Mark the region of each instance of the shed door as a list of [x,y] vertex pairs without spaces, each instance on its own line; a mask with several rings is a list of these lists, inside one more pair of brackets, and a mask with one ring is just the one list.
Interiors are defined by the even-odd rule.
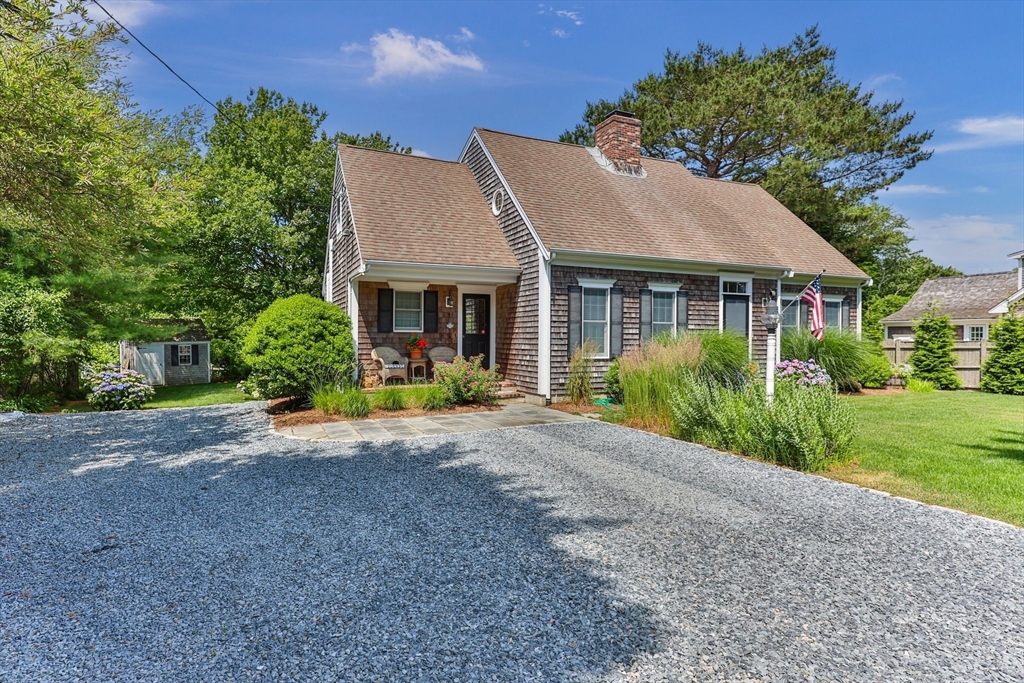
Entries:
[[164,374],[164,344],[140,344],[137,348],[137,371],[143,374],[149,381],[151,385],[162,385],[165,383]]

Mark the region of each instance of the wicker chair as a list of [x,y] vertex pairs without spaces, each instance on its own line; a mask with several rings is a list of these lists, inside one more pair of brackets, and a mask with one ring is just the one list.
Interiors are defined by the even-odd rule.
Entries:
[[457,354],[453,349],[443,346],[437,346],[432,348],[428,352],[428,357],[431,362],[431,373],[433,374],[438,363],[451,363]]
[[377,347],[372,350],[371,355],[372,359],[377,363],[382,385],[386,385],[389,379],[396,378],[401,378],[403,382],[408,383],[408,365],[406,359],[400,356],[398,352],[389,347]]

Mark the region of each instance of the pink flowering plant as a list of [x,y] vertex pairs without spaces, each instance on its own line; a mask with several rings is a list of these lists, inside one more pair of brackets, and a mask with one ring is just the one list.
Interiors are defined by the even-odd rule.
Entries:
[[90,389],[87,399],[92,408],[102,411],[139,409],[155,395],[155,390],[149,384],[144,375],[132,370],[121,370],[111,364],[99,370],[86,366],[82,372],[82,379]]
[[786,360],[775,365],[776,376],[781,380],[791,382],[798,386],[827,386],[832,382],[831,378],[824,368],[817,364],[813,358],[806,361],[794,360]]
[[494,401],[502,376],[494,369],[486,369],[482,367],[483,355],[479,355],[468,360],[462,357],[457,357],[450,363],[437,363],[434,367],[435,383],[444,390],[449,403],[458,405],[471,403],[486,404]]

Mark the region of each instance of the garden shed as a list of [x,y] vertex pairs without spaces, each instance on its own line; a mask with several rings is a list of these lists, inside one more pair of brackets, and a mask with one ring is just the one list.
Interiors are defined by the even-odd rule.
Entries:
[[134,370],[144,375],[151,385],[184,385],[210,383],[212,373],[210,357],[210,337],[202,321],[198,319],[148,321],[148,323],[172,327],[187,327],[187,329],[164,340],[142,342],[124,340],[120,342],[120,368]]

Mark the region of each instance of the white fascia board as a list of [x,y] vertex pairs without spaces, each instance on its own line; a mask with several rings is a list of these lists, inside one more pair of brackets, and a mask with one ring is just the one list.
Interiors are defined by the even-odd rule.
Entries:
[[360,277],[368,281],[396,281],[419,282],[426,281],[432,284],[482,284],[486,285],[511,284],[516,282],[521,272],[519,268],[461,266],[383,261],[365,261]]
[[789,267],[758,264],[720,263],[635,255],[561,249],[557,249],[552,252],[551,259],[553,264],[586,267],[610,268],[624,270],[644,270],[676,274],[717,275],[724,270],[734,269],[738,275],[749,277],[764,277],[768,279],[776,279],[793,269]]
[[1024,288],[1022,288],[1004,300],[988,311],[990,314],[1004,314],[1009,312],[1010,305],[1024,298]]
[[550,260],[550,253],[543,243],[539,235],[509,184],[475,128],[458,158],[459,163],[464,163],[465,156],[471,143],[475,139],[495,172],[498,179],[505,191],[506,195],[511,201],[523,219],[525,225],[538,246],[543,260]]
[[[344,204],[350,214],[352,221],[352,237],[355,241],[356,253],[356,263],[363,264],[355,214],[350,200],[347,183],[345,178],[343,165],[340,155],[340,145],[337,152],[337,164],[342,180],[343,194]],[[341,216],[340,213],[344,209],[339,205],[339,213],[338,220],[340,225]],[[343,273],[343,277],[348,276],[354,278],[355,274]],[[361,273],[364,267],[361,265],[359,271]]]
[[550,353],[551,331],[551,283],[550,260],[545,259],[543,249],[538,248],[539,257],[538,264],[538,378],[537,386],[538,394],[550,400],[551,396],[551,360]]

